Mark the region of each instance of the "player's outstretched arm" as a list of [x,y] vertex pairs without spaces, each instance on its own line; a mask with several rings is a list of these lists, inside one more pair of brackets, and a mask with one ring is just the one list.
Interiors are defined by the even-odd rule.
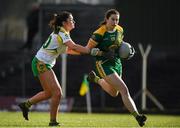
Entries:
[[64,44],[67,44],[65,45],[69,47],[68,48],[67,52],[70,54],[76,54],[74,55],[81,54],[89,54],[90,53],[90,49],[75,43],[71,40],[68,41]]
[[75,43],[71,40],[65,43],[68,47],[67,52],[65,53],[69,54],[74,55],[89,54],[93,56],[95,56],[100,55],[101,51],[97,48],[93,48],[85,47]]

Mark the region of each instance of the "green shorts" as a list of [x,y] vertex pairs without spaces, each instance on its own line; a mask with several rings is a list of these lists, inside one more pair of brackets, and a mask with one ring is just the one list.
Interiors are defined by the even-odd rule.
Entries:
[[115,73],[115,72],[121,76],[122,74],[122,65],[120,59],[118,59],[111,61],[106,61],[108,60],[104,61],[101,60],[97,61],[96,62],[96,71],[99,77],[100,76],[102,78],[103,78],[108,75]]
[[36,76],[37,76],[42,73],[46,72],[46,71],[51,69],[53,67],[51,65],[43,63],[42,61],[39,61],[35,56],[32,61],[32,67],[33,75]]

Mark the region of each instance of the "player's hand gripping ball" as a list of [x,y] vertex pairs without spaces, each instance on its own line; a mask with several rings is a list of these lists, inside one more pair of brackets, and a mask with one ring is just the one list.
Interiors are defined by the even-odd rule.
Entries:
[[123,41],[120,46],[119,49],[119,54],[120,58],[125,59],[129,59],[133,57],[135,53],[135,49],[132,47],[134,46],[132,46],[127,42],[125,42]]

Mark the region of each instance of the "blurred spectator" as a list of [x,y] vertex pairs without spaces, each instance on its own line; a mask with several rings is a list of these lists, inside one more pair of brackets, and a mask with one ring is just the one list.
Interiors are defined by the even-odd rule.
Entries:
[[27,32],[27,38],[26,43],[19,49],[26,49],[31,50],[33,45],[33,40],[36,35],[38,32],[39,25],[38,27],[39,21],[39,5],[37,4],[33,4],[32,7],[29,12],[26,19],[27,29],[28,29]]

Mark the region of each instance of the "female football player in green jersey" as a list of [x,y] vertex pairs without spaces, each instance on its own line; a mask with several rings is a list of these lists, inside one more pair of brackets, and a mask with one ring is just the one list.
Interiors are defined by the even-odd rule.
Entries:
[[96,55],[98,51],[95,49],[94,51],[89,49],[89,48],[76,44],[73,42],[70,36],[70,31],[75,28],[75,23],[73,17],[71,13],[66,11],[64,11],[59,14],[54,14],[54,16],[52,20],[51,20],[49,24],[53,31],[49,36],[47,40],[40,49],[37,53],[32,61],[32,66],[33,74],[39,78],[43,90],[32,97],[25,102],[19,104],[20,109],[22,110],[23,116],[27,121],[28,119],[28,115],[29,109],[32,105],[44,100],[51,99],[50,108],[50,121],[49,126],[58,126],[59,124],[57,121],[58,107],[59,109],[60,100],[62,96],[62,89],[52,68],[55,65],[56,59],[60,54],[64,53],[73,54],[77,54],[82,53],[87,54]]
[[[120,93],[124,104],[125,106],[128,110],[134,116],[138,122],[140,126],[144,125],[146,120],[146,116],[139,114],[135,104],[132,98],[131,97],[127,86],[123,80],[121,76],[122,74],[122,66],[121,61],[119,55],[118,48],[121,44],[123,40],[123,29],[122,27],[118,25],[119,21],[120,15],[118,11],[114,9],[111,9],[106,12],[104,20],[100,25],[100,26],[93,34],[89,40],[89,41],[86,47],[91,48],[98,48],[108,54],[105,54],[101,56],[96,56],[96,70],[95,72],[93,71],[89,73],[88,80],[92,82],[98,83],[107,93],[114,97],[118,96],[118,93]],[[97,73],[98,75],[95,74]]]

